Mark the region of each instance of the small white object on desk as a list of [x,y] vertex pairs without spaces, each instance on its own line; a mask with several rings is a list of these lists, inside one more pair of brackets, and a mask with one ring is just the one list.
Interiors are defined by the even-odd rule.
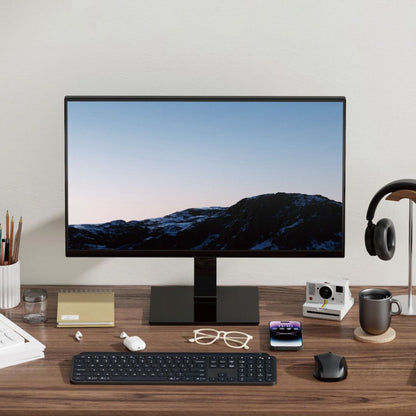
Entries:
[[77,331],[75,335],[75,339],[80,342],[82,340],[83,334],[79,331]]
[[136,336],[129,337],[124,331],[120,334],[120,338],[124,338],[123,343],[125,347],[134,352],[137,351],[143,350],[146,348],[146,344],[140,337]]

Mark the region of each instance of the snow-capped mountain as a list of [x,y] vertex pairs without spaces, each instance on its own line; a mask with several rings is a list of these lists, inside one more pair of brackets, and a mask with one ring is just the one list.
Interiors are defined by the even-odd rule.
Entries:
[[159,218],[125,222],[121,219],[101,224],[68,225],[69,249],[93,250],[100,249],[129,250],[280,250],[336,250],[341,248],[342,234],[342,204],[319,195],[310,195],[295,193],[277,193],[260,195],[243,199],[229,207],[191,208]]

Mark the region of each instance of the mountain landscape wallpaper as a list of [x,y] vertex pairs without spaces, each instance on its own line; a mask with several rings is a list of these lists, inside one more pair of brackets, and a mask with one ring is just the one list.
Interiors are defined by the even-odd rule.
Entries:
[[340,250],[342,241],[342,205],[321,196],[315,195],[277,193],[258,196],[244,199],[230,207],[192,208],[159,218],[128,222],[121,220],[100,224],[71,225],[68,230],[69,246],[72,249],[86,250],[90,249],[139,250],[329,250]]
[[92,251],[142,251],[205,250],[228,251],[249,250],[253,252],[322,251],[343,251],[343,102],[251,101],[81,101],[67,102],[67,248],[71,250]]

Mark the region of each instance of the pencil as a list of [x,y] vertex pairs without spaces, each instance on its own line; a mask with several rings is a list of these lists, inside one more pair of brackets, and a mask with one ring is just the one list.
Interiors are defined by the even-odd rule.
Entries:
[[13,239],[14,233],[14,218],[12,215],[11,224],[10,234],[9,249],[9,257],[7,260],[9,261],[9,265],[13,263],[13,254],[12,256],[13,250],[13,243],[14,237]]
[[19,250],[20,242],[22,227],[22,217],[20,217],[18,228],[14,244],[14,251],[12,255],[12,259],[13,263],[17,262],[18,260]]
[[6,238],[9,238],[9,214],[7,209],[6,214]]

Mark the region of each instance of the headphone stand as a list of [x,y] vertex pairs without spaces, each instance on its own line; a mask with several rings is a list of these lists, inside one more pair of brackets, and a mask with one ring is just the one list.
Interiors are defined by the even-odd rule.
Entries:
[[416,295],[412,295],[412,290],[413,286],[412,281],[412,262],[413,240],[413,207],[412,203],[415,202],[416,204],[416,192],[411,190],[400,190],[390,194],[390,195],[386,197],[387,200],[398,201],[404,198],[409,199],[409,248],[408,271],[408,295],[404,295],[396,296],[395,297],[400,303],[402,307],[401,315],[416,316]]

